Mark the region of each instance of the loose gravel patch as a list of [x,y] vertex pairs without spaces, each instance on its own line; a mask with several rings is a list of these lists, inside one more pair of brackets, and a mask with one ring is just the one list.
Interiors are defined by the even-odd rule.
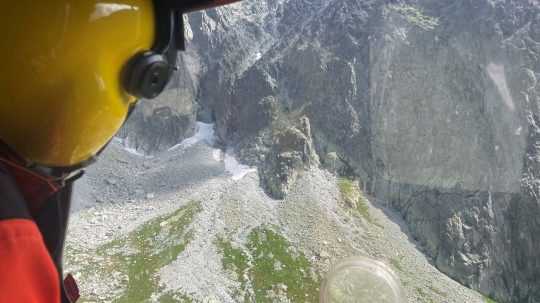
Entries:
[[[77,185],[75,205],[70,223],[67,247],[66,269],[78,277],[85,302],[122,302],[127,298],[142,302],[250,302],[260,300],[268,302],[315,302],[312,280],[319,283],[330,265],[345,257],[361,255],[384,261],[397,272],[406,291],[408,302],[483,302],[483,298],[475,292],[455,282],[441,273],[432,265],[409,235],[406,226],[399,216],[381,202],[363,196],[359,209],[356,184],[345,184],[330,173],[316,169],[302,173],[285,200],[271,200],[260,187],[257,172],[250,169],[242,178],[234,178],[225,168],[224,157],[215,157],[223,153],[204,142],[198,142],[185,148],[178,148],[150,158],[129,153],[113,142],[98,162]],[[168,220],[197,200],[197,212],[178,229],[178,222]],[[157,258],[168,243],[182,243],[181,248],[162,258]],[[275,253],[269,245],[275,240],[284,248]],[[139,280],[129,277],[140,269]],[[298,266],[284,270],[289,261]],[[353,191],[344,196],[344,185]],[[272,234],[272,239],[258,236],[266,233]],[[135,298],[132,290],[141,290]],[[289,258],[283,251],[292,252]],[[141,232],[149,228],[151,233]],[[301,293],[306,301],[300,300]]]

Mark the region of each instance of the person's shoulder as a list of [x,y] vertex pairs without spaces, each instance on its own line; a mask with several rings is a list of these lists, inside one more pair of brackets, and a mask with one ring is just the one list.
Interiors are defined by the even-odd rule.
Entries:
[[10,219],[26,219],[30,218],[26,203],[13,177],[11,172],[1,160],[0,163],[0,221]]

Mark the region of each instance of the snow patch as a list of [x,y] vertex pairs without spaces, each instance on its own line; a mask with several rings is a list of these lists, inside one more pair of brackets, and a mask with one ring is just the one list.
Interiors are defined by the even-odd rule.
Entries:
[[143,153],[139,152],[134,148],[126,146],[124,146],[124,150],[131,154],[142,157],[146,157],[145,156]]
[[225,170],[231,174],[233,180],[237,181],[243,178],[247,174],[252,172],[256,172],[256,168],[246,165],[239,163],[237,159],[235,158],[232,150],[228,150],[225,154],[223,159],[225,166]]
[[246,175],[251,172],[256,172],[256,168],[245,165],[238,162],[234,155],[234,151],[231,149],[229,149],[225,152],[219,149],[214,149],[212,152],[212,157],[215,161],[220,162],[224,162],[225,170],[231,175],[233,180],[237,181],[241,179]]
[[173,151],[179,149],[184,149],[192,146],[200,142],[205,143],[209,145],[213,145],[215,141],[215,137],[214,124],[210,123],[196,122],[196,128],[197,130],[194,136],[187,138],[180,143],[170,148],[169,147],[169,151]]
[[216,161],[221,162],[219,161],[223,161],[223,152],[219,149],[214,149],[212,152],[212,158]]
[[118,144],[122,146],[122,149],[130,154],[140,157],[148,158],[149,159],[154,157],[152,156],[148,156],[134,148],[129,146],[129,143],[127,139],[117,138],[119,137],[114,137],[113,140],[113,142]]

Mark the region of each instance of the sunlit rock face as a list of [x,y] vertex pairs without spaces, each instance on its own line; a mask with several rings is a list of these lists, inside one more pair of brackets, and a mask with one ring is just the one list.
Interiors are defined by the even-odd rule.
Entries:
[[536,1],[468,0],[368,1],[346,0],[269,0],[247,1],[226,8],[188,15],[188,51],[181,56],[180,71],[165,94],[156,100],[141,102],[120,134],[125,143],[144,153],[155,153],[169,148],[193,133],[195,116],[204,122],[216,122],[216,132],[221,142],[233,146],[245,163],[259,166],[262,185],[273,198],[283,198],[291,184],[304,169],[320,164],[342,174],[354,174],[361,179],[365,191],[400,210],[411,230],[438,268],[462,283],[504,302],[540,302],[540,296],[540,143],[540,3]]
[[[540,264],[539,154],[540,52],[540,3],[533,1],[460,0],[378,1],[335,0],[329,1],[297,1],[250,1],[227,8],[189,16],[191,73],[196,81],[196,98],[201,107],[199,119],[216,121],[218,135],[222,141],[234,145],[245,162],[259,165],[262,176],[275,176],[283,167],[267,161],[276,155],[276,134],[286,126],[298,125],[304,117],[310,123],[310,133],[300,146],[313,146],[324,167],[339,167],[338,172],[360,176],[366,191],[398,208],[427,253],[441,270],[459,281],[503,302],[540,302]],[[261,178],[269,194],[280,199],[286,191],[275,191],[277,178]],[[292,166],[298,174],[310,161],[303,161]]]

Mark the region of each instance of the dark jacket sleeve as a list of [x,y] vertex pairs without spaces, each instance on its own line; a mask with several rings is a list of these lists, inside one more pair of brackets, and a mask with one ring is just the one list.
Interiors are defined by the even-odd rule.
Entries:
[[43,237],[45,245],[55,265],[58,274],[57,278],[62,288],[61,295],[61,302],[72,302],[66,297],[66,292],[63,288],[64,286],[62,274],[63,274],[63,252],[71,200],[72,192],[72,184],[70,183],[64,186],[61,190],[48,199],[44,206],[39,213],[34,216],[34,219]]
[[41,233],[37,226],[30,217],[26,208],[26,204],[15,183],[4,167],[0,165],[0,294],[0,302],[56,303],[60,302],[60,283],[57,270],[46,247]]

